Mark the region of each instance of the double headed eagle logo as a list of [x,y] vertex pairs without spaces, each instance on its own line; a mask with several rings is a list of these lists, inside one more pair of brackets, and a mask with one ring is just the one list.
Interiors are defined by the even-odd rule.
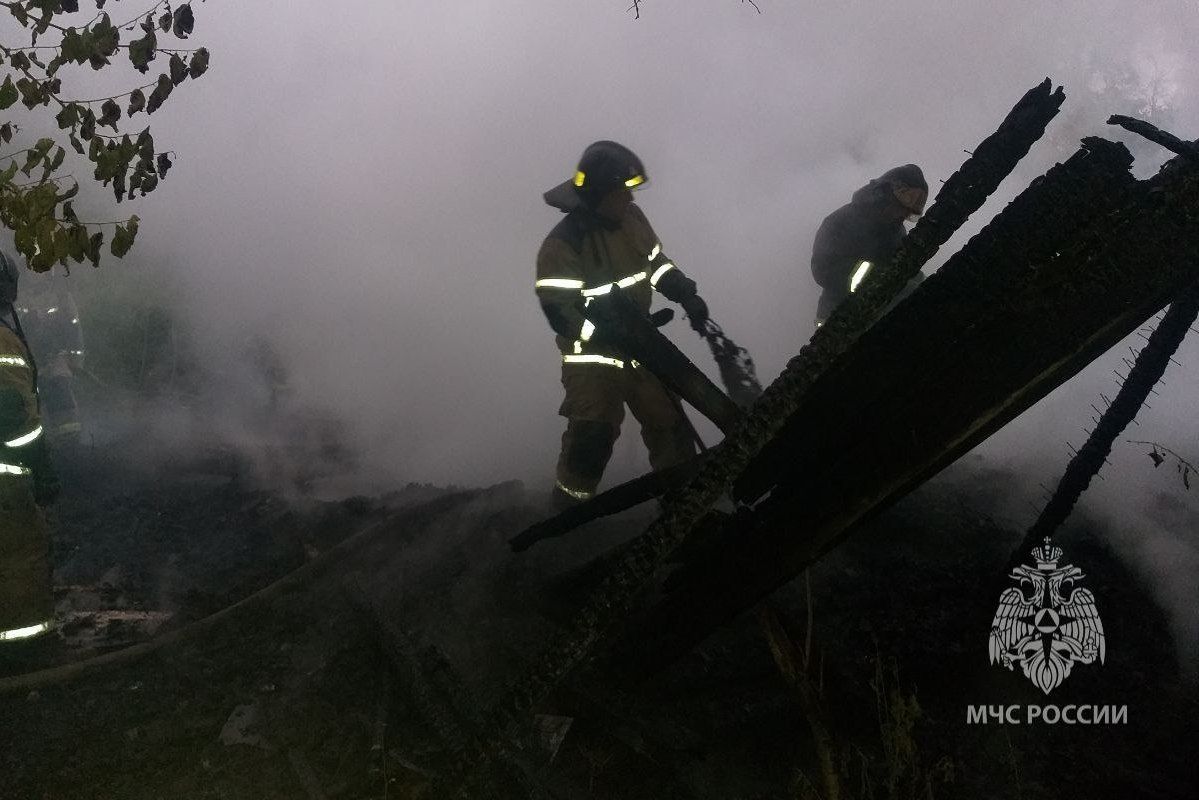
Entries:
[[1072,565],[1057,566],[1063,555],[1062,549],[1052,545],[1046,536],[1044,543],[1031,551],[1036,566],[1020,565],[1009,576],[1018,583],[1002,592],[989,637],[989,656],[992,664],[999,663],[1013,672],[1018,663],[1027,678],[1048,694],[1068,677],[1075,663],[1091,664],[1097,659],[1102,664],[1105,657],[1105,636],[1092,591],[1077,585],[1084,576],[1082,570]]

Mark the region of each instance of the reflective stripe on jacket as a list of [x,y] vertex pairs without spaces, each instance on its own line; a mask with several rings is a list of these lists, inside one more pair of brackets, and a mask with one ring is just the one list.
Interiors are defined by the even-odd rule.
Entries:
[[583,363],[614,367],[627,366],[628,358],[614,348],[594,342],[595,327],[586,317],[586,306],[591,299],[618,287],[644,312],[648,314],[654,289],[663,277],[676,269],[663,252],[656,235],[642,211],[634,204],[630,204],[623,219],[617,222],[603,220],[585,209],[570,211],[544,241],[537,256],[535,291],[551,325],[558,334],[557,343],[565,363]]
[[882,219],[876,210],[862,199],[856,199],[825,217],[814,238],[811,262],[812,276],[824,292],[821,305],[827,307],[825,316],[851,293],[851,281],[861,262],[866,261],[877,266],[891,262],[906,232],[901,222]]
[[25,454],[42,434],[31,358],[20,338],[8,327],[0,322],[0,481],[8,476],[28,474]]

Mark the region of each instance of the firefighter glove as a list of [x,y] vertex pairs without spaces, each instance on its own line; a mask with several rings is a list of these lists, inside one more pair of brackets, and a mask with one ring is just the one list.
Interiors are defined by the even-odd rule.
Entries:
[[669,323],[674,318],[674,310],[670,308],[664,308],[652,313],[650,316],[651,321],[655,327],[661,327]]
[[689,318],[691,327],[697,331],[701,331],[709,318],[709,312],[705,302],[698,294],[693,294],[683,299],[680,303]]

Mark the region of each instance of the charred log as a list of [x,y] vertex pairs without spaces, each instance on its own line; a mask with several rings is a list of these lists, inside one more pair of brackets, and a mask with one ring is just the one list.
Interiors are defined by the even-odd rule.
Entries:
[[1139,354],[1115,398],[1102,414],[1087,440],[1070,461],[1055,491],[1012,558],[1017,561],[1035,544],[1054,534],[1069,515],[1081,496],[1101,469],[1116,439],[1132,422],[1165,372],[1171,359],[1199,315],[1199,283],[1189,288],[1173,303]]
[[563,536],[583,525],[599,518],[616,514],[655,498],[667,496],[670,492],[682,486],[699,471],[702,455],[691,461],[656,472],[646,474],[612,488],[580,504],[567,509],[552,517],[534,524],[511,539],[509,543],[514,552],[523,552],[538,542]]
[[1175,154],[1184,156],[1193,160],[1199,160],[1199,144],[1185,141],[1145,121],[1121,115],[1113,115],[1107,120],[1108,124],[1116,125],[1158,144]]
[[677,577],[673,591],[636,623],[618,650],[624,660],[650,672],[678,657],[716,627],[753,606],[837,543],[857,523],[882,509],[942,469],[1137,328],[1199,278],[1199,170],[1193,166],[1151,186],[1134,181],[1128,173],[1131,158],[1122,145],[1090,139],[1079,153],[1038,180],[903,304],[872,329],[838,367],[817,385],[770,449],[748,469],[737,493],[746,501],[770,494],[754,511],[755,524],[726,532],[719,558],[695,564]]

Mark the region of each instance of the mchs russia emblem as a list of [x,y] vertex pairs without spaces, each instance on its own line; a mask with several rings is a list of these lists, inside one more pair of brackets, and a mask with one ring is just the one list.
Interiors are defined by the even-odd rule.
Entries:
[[1092,591],[1077,585],[1084,576],[1080,568],[1067,564],[1059,567],[1064,552],[1047,538],[1031,551],[1036,566],[1020,565],[1009,576],[1018,583],[1002,592],[989,634],[989,656],[992,664],[999,663],[1013,671],[1018,664],[1026,677],[1048,694],[1068,677],[1075,663],[1091,664],[1097,659],[1102,664],[1105,657],[1105,636]]

